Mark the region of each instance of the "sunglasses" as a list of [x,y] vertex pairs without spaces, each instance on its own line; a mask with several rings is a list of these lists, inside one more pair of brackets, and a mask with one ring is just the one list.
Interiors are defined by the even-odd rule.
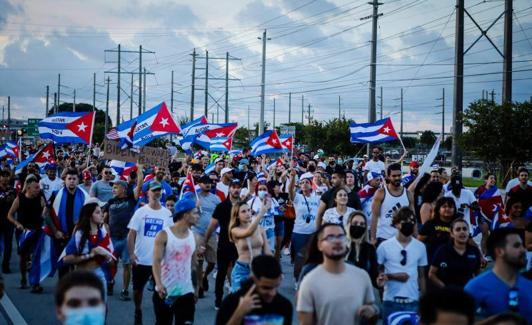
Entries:
[[401,249],[402,260],[401,258],[400,264],[403,266],[405,266],[407,262],[407,251],[403,249],[402,251]]
[[112,172],[111,171],[107,171],[103,173],[106,175],[112,175]]

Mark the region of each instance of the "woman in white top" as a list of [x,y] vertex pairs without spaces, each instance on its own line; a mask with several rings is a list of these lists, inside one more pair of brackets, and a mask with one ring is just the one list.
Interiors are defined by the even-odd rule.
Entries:
[[253,257],[262,254],[271,254],[265,232],[259,225],[260,222],[265,214],[271,207],[271,202],[268,198],[261,208],[258,214],[253,219],[251,210],[249,206],[246,202],[240,202],[232,206],[229,228],[229,240],[235,244],[238,254],[238,259],[233,268],[231,275],[232,282],[231,287],[231,292],[235,292],[239,290],[243,281],[244,281],[250,276],[250,265]]
[[333,196],[334,200],[334,207],[327,209],[324,214],[322,223],[334,223],[343,225],[345,229],[346,228],[348,216],[356,210],[347,206],[348,198],[348,190],[344,187],[339,187],[335,192]]
[[247,202],[252,211],[253,216],[257,215],[267,200],[271,203],[271,206],[265,213],[259,224],[265,232],[266,236],[270,249],[275,250],[275,215],[278,214],[279,204],[276,199],[271,197],[271,196],[268,192],[268,187],[265,181],[260,181],[257,187],[257,191]]

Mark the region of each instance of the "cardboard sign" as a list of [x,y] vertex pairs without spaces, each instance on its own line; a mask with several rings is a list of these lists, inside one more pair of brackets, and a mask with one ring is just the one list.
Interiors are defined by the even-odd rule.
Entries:
[[118,141],[114,141],[105,139],[103,145],[104,145],[103,152],[103,158],[109,160],[117,160],[136,163],[146,166],[153,166],[162,167],[166,169],[168,168],[170,157],[167,149],[164,149],[144,146],[140,148],[140,152],[135,152],[128,149],[121,150]]

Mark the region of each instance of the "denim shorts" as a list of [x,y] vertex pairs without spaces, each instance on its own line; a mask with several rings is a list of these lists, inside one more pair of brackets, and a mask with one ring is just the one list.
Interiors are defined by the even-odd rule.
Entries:
[[309,240],[310,240],[312,234],[304,234],[294,233],[293,232],[291,242],[292,240],[292,248],[294,253],[294,257],[303,258],[304,258],[305,249]]
[[285,233],[285,228],[284,221],[281,217],[280,220],[276,220],[275,222],[275,226],[274,230],[276,238],[277,237],[284,237]]
[[231,292],[233,293],[237,291],[241,288],[241,284],[249,278],[250,274],[250,266],[248,263],[244,263],[237,260],[232,270],[231,277]]
[[111,238],[113,245],[114,250],[114,254],[120,261],[123,265],[127,265],[130,264],[130,260],[127,245],[127,237],[122,239],[115,238]]

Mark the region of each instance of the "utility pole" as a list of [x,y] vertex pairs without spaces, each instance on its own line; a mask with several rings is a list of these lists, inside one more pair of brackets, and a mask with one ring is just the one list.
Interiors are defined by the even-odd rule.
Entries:
[[5,120],[5,107],[6,106],[2,105],[2,121],[4,124]]
[[271,39],[267,37],[267,31],[265,28],[262,38],[259,37],[260,40],[261,38],[263,42],[262,49],[262,67],[261,90],[261,105],[259,123],[259,135],[263,134],[264,130],[264,117],[265,95],[265,86],[266,52],[266,41]]
[[142,98],[143,94],[142,81],[142,53],[143,55],[142,45],[140,45],[139,48],[139,71],[138,69],[139,77],[139,87],[138,106],[138,115],[141,115],[142,113]]
[[248,104],[247,113],[247,120],[248,128],[248,132],[249,134],[250,126],[250,107]]
[[49,116],[48,115],[49,105],[49,85],[47,85],[46,88],[46,104],[45,117]]
[[229,117],[229,108],[228,101],[229,91],[228,87],[229,83],[229,52],[226,52],[226,61],[225,88],[225,115],[224,122],[227,123],[228,123]]
[[11,103],[10,96],[8,96],[7,111],[8,109],[8,122],[7,120],[8,131],[10,131],[11,121],[11,113],[10,109],[11,107]]
[[503,76],[502,99],[502,103],[510,103],[512,100],[512,39],[512,30],[513,0],[505,0],[504,25],[504,43]]
[[403,136],[403,111],[404,113],[403,106],[403,88],[401,88],[400,106],[400,133],[401,139]]
[[121,85],[121,44],[118,44],[118,64],[117,83],[117,106],[116,125],[118,125],[120,121],[120,105]]
[[273,101],[273,129],[275,129],[276,123],[276,98],[274,98]]
[[307,117],[309,126],[311,123],[311,105],[309,102],[308,107],[308,115]]
[[171,73],[171,90],[170,109],[170,110],[173,115],[174,98],[174,70],[172,70]]
[[381,85],[380,90],[380,119],[383,119],[383,88]]
[[194,99],[195,91],[195,71],[196,55],[196,51],[194,47],[192,55],[192,73],[191,92],[190,111],[190,120],[192,121],[194,117],[194,105],[195,97]]
[[[57,95],[57,107],[59,106],[60,102],[61,85],[61,74],[58,74]],[[58,108],[55,109],[58,110]],[[56,112],[57,114],[57,111]]]
[[301,100],[301,123],[304,124],[304,95],[302,95]]
[[492,89],[491,93],[490,91],[491,99],[491,101],[494,105],[495,101],[495,91]]
[[146,110],[146,87],[147,89],[146,78],[147,72],[145,66],[143,69],[143,112],[147,111]]
[[106,100],[106,110],[104,128],[104,134],[106,135],[108,132],[108,122],[109,104],[109,91],[110,81],[110,77],[107,77],[106,81],[107,85]]
[[205,98],[204,103],[204,115],[207,116],[208,116],[208,79],[209,81],[208,72],[208,67],[209,59],[208,50],[206,50],[205,53],[205,85],[204,94]]
[[[376,63],[377,41],[377,23],[378,17],[383,15],[378,13],[378,6],[383,4],[376,0],[372,0],[374,1],[368,3],[373,6],[373,12],[371,16],[362,18],[365,19],[372,18],[372,34],[371,47],[370,70],[369,102],[368,115],[368,122],[375,122],[376,118],[376,104],[375,100],[376,81]],[[369,145],[368,150],[369,152]]]
[[288,112],[288,123],[291,123],[291,100],[292,94],[293,93],[289,92],[289,97]]
[[73,92],[73,112],[76,112],[76,89],[74,89]]
[[95,107],[96,101],[96,73],[93,73],[93,99],[92,103],[93,107],[92,109],[93,111],[96,110],[96,105]]
[[452,156],[452,164],[460,170],[462,169],[462,154],[457,142],[458,138],[462,135],[462,124],[463,102],[463,75],[464,53],[464,0],[456,0],[456,15],[455,38],[455,60],[454,83],[453,113]]
[[338,96],[338,119],[341,119],[341,96]]
[[446,140],[445,139],[445,88],[442,88],[442,141]]
[[134,81],[134,77],[132,73],[131,75],[130,92],[130,114],[129,118],[132,119],[133,117],[133,103]]
[[58,93],[54,92],[54,106],[52,112],[52,114],[55,114],[57,109],[57,94]]

